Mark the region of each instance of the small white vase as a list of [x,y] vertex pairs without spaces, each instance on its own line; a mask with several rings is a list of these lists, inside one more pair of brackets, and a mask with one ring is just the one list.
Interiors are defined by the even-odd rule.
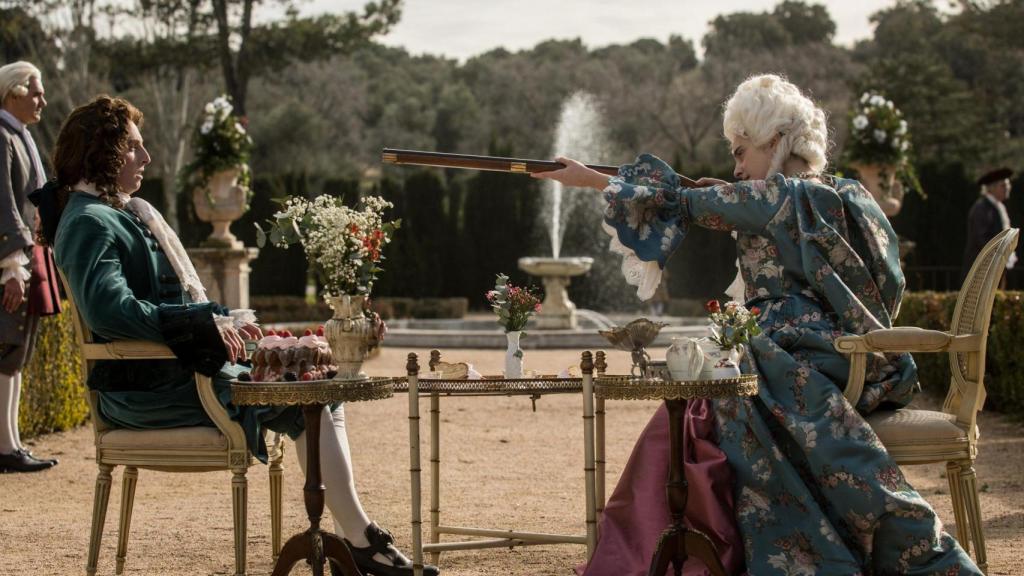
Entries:
[[523,374],[523,353],[519,344],[522,333],[521,331],[511,331],[506,333],[507,343],[507,348],[505,358],[505,367],[504,374],[505,378],[522,378]]
[[704,355],[704,362],[701,372],[700,379],[724,379],[735,378],[741,375],[739,364],[741,352],[739,348],[725,349],[719,347],[714,341],[707,339],[701,339],[700,346]]
[[699,379],[705,360],[703,352],[697,339],[685,337],[672,337],[672,344],[666,353],[666,363],[672,379],[678,381],[686,381]]

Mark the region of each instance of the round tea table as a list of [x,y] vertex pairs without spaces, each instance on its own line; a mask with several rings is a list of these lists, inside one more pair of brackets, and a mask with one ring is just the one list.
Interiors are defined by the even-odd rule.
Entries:
[[321,412],[324,406],[336,403],[384,399],[392,396],[395,380],[387,377],[372,377],[359,380],[322,380],[295,382],[231,382],[232,402],[237,405],[301,406],[305,422],[307,438],[307,468],[304,489],[304,501],[310,524],[309,529],[290,538],[283,547],[271,576],[285,576],[299,560],[306,559],[310,565],[314,576],[323,576],[325,561],[333,561],[345,576],[361,576],[345,543],[335,534],[319,529],[324,507],[324,487],[321,480],[319,443]]
[[594,393],[597,398],[616,400],[644,400],[661,399],[665,402],[670,420],[670,453],[669,476],[666,487],[672,523],[662,534],[650,566],[649,575],[663,576],[671,563],[677,576],[682,573],[683,565],[689,553],[701,560],[715,576],[725,576],[726,572],[713,543],[705,533],[685,527],[684,517],[688,494],[688,489],[683,461],[682,429],[688,401],[692,399],[718,399],[756,395],[758,391],[758,378],[755,373],[728,379],[685,381],[677,381],[628,376],[598,376],[594,381]]

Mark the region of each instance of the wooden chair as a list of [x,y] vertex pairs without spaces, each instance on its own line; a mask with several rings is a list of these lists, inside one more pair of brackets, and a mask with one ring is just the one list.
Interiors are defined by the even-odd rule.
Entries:
[[[254,462],[241,426],[232,420],[217,399],[210,378],[196,373],[196,386],[204,409],[216,427],[204,426],[146,430],[115,429],[104,422],[98,411],[98,394],[94,391],[87,392],[95,438],[96,461],[99,468],[95,488],[90,540],[86,570],[89,576],[96,573],[111,484],[111,472],[116,465],[124,465],[116,564],[116,574],[123,574],[135,492],[139,468],[167,472],[199,472],[229,470],[233,472],[231,487],[234,531],[235,573],[243,576],[246,571],[247,503],[247,469]],[[61,272],[81,356],[81,375],[85,383],[93,363],[100,360],[175,359],[173,352],[165,345],[144,341],[120,341],[98,344],[79,313],[66,280]],[[281,549],[283,443],[280,437],[269,446],[270,453],[269,466],[271,502],[272,549],[275,560]]]
[[949,332],[903,327],[873,331],[861,336],[842,336],[835,341],[836,350],[850,355],[851,361],[848,384],[843,394],[855,405],[863,390],[867,357],[870,353],[935,352],[947,353],[952,375],[949,388],[941,411],[906,409],[875,412],[866,418],[897,464],[906,465],[946,462],[948,480],[952,497],[958,540],[968,553],[973,542],[975,559],[980,569],[987,572],[987,561],[974,463],[979,435],[977,413],[982,409],[986,395],[984,383],[986,345],[994,296],[1009,257],[1017,245],[1019,229],[1009,229],[1000,233],[984,247],[975,261],[959,293]]

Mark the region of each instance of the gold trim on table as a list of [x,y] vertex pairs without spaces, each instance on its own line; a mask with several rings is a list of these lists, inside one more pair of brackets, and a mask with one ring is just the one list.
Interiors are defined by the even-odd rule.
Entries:
[[[582,377],[561,378],[554,376],[541,376],[529,378],[518,378],[508,379],[501,376],[485,376],[479,379],[449,379],[425,378],[421,376],[418,381],[418,390],[420,394],[439,394],[473,396],[496,395],[524,395],[570,393],[578,393],[582,391]],[[395,392],[408,392],[409,387],[407,378],[395,379]]]
[[237,405],[255,405],[278,406],[321,404],[377,400],[392,397],[396,382],[406,380],[388,377],[370,377],[365,379],[355,380],[322,380],[287,382],[251,382],[231,381],[232,402]]
[[597,398],[624,400],[718,399],[742,396],[755,396],[758,392],[758,376],[754,374],[747,374],[734,378],[710,380],[676,381],[628,376],[602,376],[594,379],[594,391]]

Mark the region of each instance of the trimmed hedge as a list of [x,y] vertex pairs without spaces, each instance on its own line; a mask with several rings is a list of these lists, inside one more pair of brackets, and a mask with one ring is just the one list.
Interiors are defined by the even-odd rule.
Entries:
[[79,376],[80,359],[69,310],[61,314],[42,318],[35,350],[32,359],[24,371],[19,413],[19,423],[21,435],[26,438],[46,433],[68,429],[82,424],[87,421],[89,414],[84,385]]
[[[1024,329],[1024,310],[1022,300],[1023,292],[996,292],[987,344],[985,385],[988,393],[985,407],[1006,413],[1024,417]],[[916,292],[905,294],[896,324],[900,326],[914,326],[927,329],[948,330],[957,297],[955,292]],[[914,354],[923,388],[927,393],[942,396],[947,393],[950,377],[948,354]]]
[[[386,320],[395,318],[450,319],[464,318],[468,310],[468,300],[464,298],[413,298],[391,297],[372,297],[370,306]],[[302,297],[292,296],[251,296],[250,307],[254,309],[261,323],[268,324],[312,321],[325,321],[331,317],[333,313],[324,301],[318,297],[312,305]]]

